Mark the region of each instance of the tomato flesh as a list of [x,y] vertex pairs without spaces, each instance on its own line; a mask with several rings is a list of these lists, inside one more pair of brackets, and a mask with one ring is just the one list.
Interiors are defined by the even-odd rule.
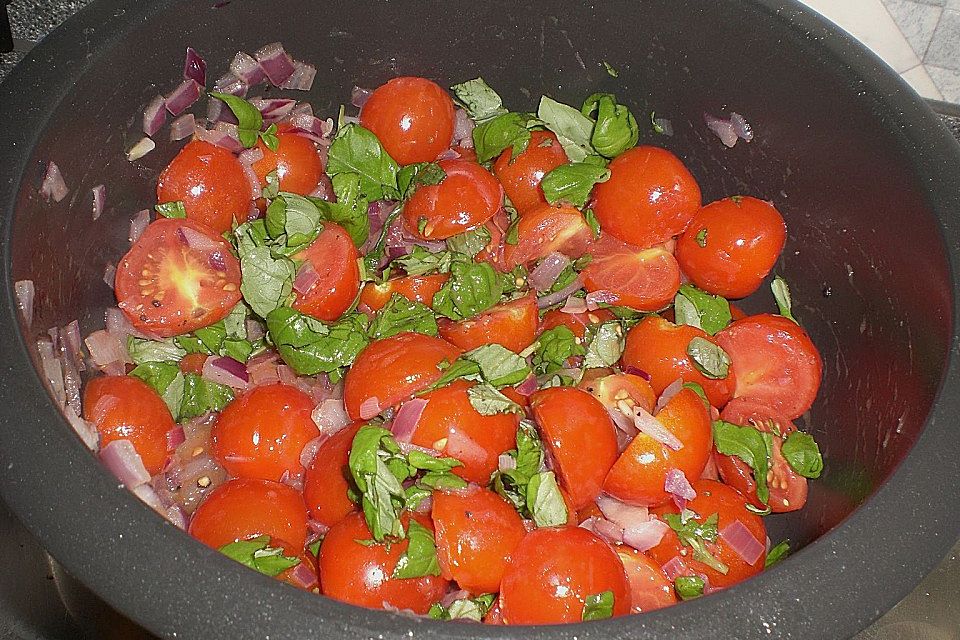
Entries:
[[570,206],[544,206],[532,210],[517,221],[516,236],[516,243],[504,242],[504,262],[508,271],[519,265],[526,264],[544,257],[553,252],[560,252],[571,258],[579,258],[585,251],[592,238],[593,233],[580,211]]
[[500,304],[473,318],[456,322],[440,320],[439,331],[441,337],[466,351],[471,350],[486,344],[499,344],[510,350],[518,353],[524,350],[534,342],[539,321],[539,315],[535,294],[531,294],[510,302]]
[[640,613],[666,607],[675,604],[677,600],[673,584],[662,571],[659,564],[644,554],[634,549],[622,545],[615,548],[624,566],[630,584],[631,596],[631,612]]
[[656,311],[669,305],[673,300],[681,284],[679,267],[673,255],[662,247],[654,247],[646,249],[637,249],[610,237],[601,236],[600,240],[588,250],[594,257],[582,273],[585,287],[590,292],[601,291],[608,292],[608,299],[610,303],[629,307],[641,311]]
[[280,191],[293,193],[306,196],[312,193],[317,186],[323,174],[323,164],[312,141],[305,137],[293,132],[285,132],[283,127],[277,135],[278,143],[276,151],[272,151],[260,140],[257,145],[264,157],[252,164],[252,168],[258,178],[261,185],[266,186],[266,175],[275,170]]
[[360,304],[366,306],[371,312],[377,312],[387,304],[394,293],[401,295],[409,300],[418,302],[430,306],[435,295],[449,278],[449,273],[420,276],[408,276],[390,279],[382,283],[376,283],[370,282],[365,284],[360,294]]

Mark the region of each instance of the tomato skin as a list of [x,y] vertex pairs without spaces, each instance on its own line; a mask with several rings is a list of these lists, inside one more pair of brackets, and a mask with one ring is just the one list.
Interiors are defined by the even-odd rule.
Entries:
[[505,149],[493,164],[493,170],[518,213],[522,215],[540,206],[548,205],[541,187],[541,183],[545,175],[560,165],[567,164],[569,160],[555,134],[549,131],[532,131],[529,143],[525,150],[514,158],[512,148]]
[[274,481],[244,478],[230,480],[217,488],[206,497],[192,517],[188,530],[190,535],[216,550],[228,543],[263,535],[287,541],[296,548],[304,548],[307,532],[307,514],[303,499],[299,492],[288,486]]
[[420,185],[404,206],[402,213],[406,227],[411,234],[429,240],[445,239],[483,224],[493,217],[502,206],[503,190],[496,178],[476,162],[458,159],[442,160],[437,163],[446,175],[438,185]]
[[624,152],[609,164],[611,175],[608,181],[595,185],[593,211],[604,231],[627,243],[644,248],[665,242],[684,231],[701,205],[701,194],[698,184],[679,158],[665,149],[649,146],[639,146]]
[[[613,616],[629,614],[631,604],[630,587],[621,561],[611,547],[593,533],[578,527],[565,526],[537,529],[529,533],[515,550],[502,581],[499,601],[503,620],[508,624],[549,624],[581,621],[585,601],[588,596],[610,590],[614,597]],[[567,589],[559,590],[557,585],[566,585]]]
[[499,304],[475,317],[457,322],[440,320],[439,331],[441,337],[466,351],[491,343],[499,344],[510,350],[518,353],[532,344],[536,337],[539,314],[535,294],[531,292],[527,296],[510,302]]
[[592,324],[596,325],[616,318],[608,309],[598,309],[594,311],[574,314],[566,313],[557,309],[549,310],[542,318],[539,329],[539,334],[561,325],[565,326],[573,332],[575,336],[582,339],[585,335],[586,327]]
[[323,173],[323,164],[316,147],[310,139],[290,131],[286,125],[279,127],[277,136],[278,144],[276,151],[272,151],[259,139],[256,147],[263,152],[263,158],[253,164],[252,168],[262,186],[266,186],[266,175],[272,171],[276,171],[280,191],[293,193],[306,196],[313,192],[320,180]]
[[241,163],[233,153],[207,142],[194,140],[185,145],[178,154],[161,173],[157,185],[157,203],[183,201],[187,219],[207,225],[218,235],[230,230],[233,221],[246,222],[253,198],[252,188]]
[[588,251],[594,256],[582,273],[585,286],[588,292],[605,291],[613,295],[612,303],[643,311],[656,311],[669,305],[673,300],[681,284],[679,265],[673,255],[662,247],[639,249],[623,243],[604,233]]
[[240,395],[224,408],[211,430],[212,454],[232,477],[255,478],[278,481],[286,474],[295,475],[301,471],[299,456],[305,444],[320,434],[311,416],[315,403],[307,394],[293,386],[277,383],[256,387]]
[[625,402],[628,407],[634,407],[638,405],[648,412],[653,412],[656,402],[656,396],[652,387],[644,378],[631,374],[612,374],[599,377],[580,385],[580,387],[590,393],[602,403],[607,409],[616,409],[619,402]]
[[405,332],[391,337],[371,342],[358,356],[353,365],[346,373],[344,383],[344,401],[348,415],[354,420],[360,419],[360,408],[364,401],[370,398],[377,398],[381,409],[392,406],[433,384],[442,375],[438,365],[442,362],[453,363],[459,356],[462,350],[441,339],[409,332]]
[[784,317],[770,314],[760,314],[737,320],[714,336],[717,342],[728,354],[736,372],[736,384],[733,397],[748,397],[768,406],[788,420],[796,419],[811,407],[817,395],[822,375],[822,358],[806,332],[798,325]]
[[676,325],[657,316],[648,316],[628,332],[622,359],[623,365],[636,367],[650,375],[650,384],[658,395],[668,386],[680,377],[686,382],[694,382],[702,386],[712,406],[722,408],[732,396],[735,382],[735,367],[731,366],[726,378],[715,380],[708,378],[698,371],[687,353],[687,347],[693,338],[698,337],[713,343],[717,342],[702,330],[688,325]]
[[315,240],[305,249],[296,255],[296,259],[309,261],[319,278],[305,293],[297,293],[292,307],[321,321],[335,321],[351,306],[359,291],[360,276],[358,263],[359,253],[348,233],[339,225],[332,223],[324,223],[324,228]]
[[774,265],[784,246],[786,238],[786,228],[783,218],[772,204],[750,197],[725,198],[705,206],[696,214],[687,230],[678,239],[676,254],[680,266],[694,284],[707,292],[729,298],[743,298],[757,290]]
[[357,423],[334,434],[320,446],[305,474],[303,492],[306,504],[312,519],[328,527],[332,526],[357,509],[357,505],[348,499],[347,492],[353,483],[348,466],[349,454],[353,440],[362,424]]
[[601,403],[587,392],[571,387],[554,387],[538,391],[531,396],[531,407],[534,418],[543,436],[543,444],[552,455],[559,483],[569,496],[574,510],[582,508],[597,498],[607,473],[617,459],[618,451],[615,428],[607,411]]
[[[232,254],[230,244],[213,233],[211,229],[191,220],[162,218],[152,222],[118,264],[115,281],[115,292],[119,307],[135,328],[156,337],[169,337],[190,332],[223,319],[241,298],[239,261]],[[185,233],[202,243],[202,247],[188,245]]]
[[[330,598],[356,605],[379,609],[386,605],[399,609],[408,609],[419,615],[425,614],[433,603],[439,601],[446,592],[448,581],[437,576],[403,579],[391,578],[397,563],[409,545],[409,539],[405,538],[390,545],[361,545],[357,540],[370,540],[372,536],[361,513],[352,513],[333,526],[326,535],[320,549],[319,562],[322,593]],[[408,527],[411,517],[428,529],[433,529],[430,519],[418,514],[405,513],[401,518],[404,527]]]
[[624,566],[630,584],[631,594],[631,613],[640,613],[654,610],[676,604],[678,600],[672,583],[661,570],[660,565],[643,553],[626,546],[620,545],[615,548],[618,555]]
[[[724,574],[694,559],[690,547],[684,547],[673,530],[667,530],[659,544],[648,551],[648,555],[662,566],[679,556],[689,571],[683,575],[703,574],[707,577],[712,588],[724,588],[729,587],[763,571],[766,554],[765,550],[753,566],[748,564],[720,538],[714,543],[706,543],[707,548],[717,559],[728,567],[728,573]],[[766,539],[766,529],[761,517],[748,511],[745,506],[747,500],[733,488],[714,480],[699,480],[691,484],[698,496],[685,507],[696,513],[700,522],[714,513],[718,515],[718,534],[735,520],[739,520],[762,545]],[[670,504],[656,510],[656,515],[679,512],[675,505]]]
[[379,284],[371,282],[365,284],[360,294],[360,304],[365,306],[373,312],[379,311],[388,303],[393,293],[401,295],[409,300],[418,302],[430,306],[435,295],[449,278],[449,273],[421,276],[407,276],[391,279]]
[[156,391],[140,379],[130,376],[100,376],[89,381],[84,389],[83,404],[84,418],[93,423],[99,433],[101,448],[114,440],[125,439],[130,441],[141,458],[148,472],[153,476],[161,471],[167,458],[167,432],[174,428],[175,424],[166,404]]
[[432,515],[436,532],[437,553],[443,576],[456,581],[460,587],[474,594],[498,592],[504,572],[513,552],[526,535],[526,530],[520,517],[512,506],[497,494],[487,489],[472,486],[465,490],[457,492],[434,491]]
[[711,421],[703,402],[697,394],[689,389],[681,389],[655,417],[684,444],[682,449],[675,451],[644,433],[638,433],[612,467],[603,484],[604,491],[620,500],[629,504],[652,507],[669,502],[672,497],[664,488],[666,477],[671,469],[681,470],[689,481],[700,477],[708,461],[713,444]]
[[[798,429],[792,422],[779,416],[772,409],[747,398],[736,398],[730,402],[721,414],[721,419],[734,424],[753,426],[762,432],[773,433],[773,454],[770,461],[770,470],[768,482],[769,492],[769,505],[773,513],[782,513],[801,509],[806,502],[808,485],[806,478],[797,474],[786,461],[781,451],[784,438]],[[738,490],[750,502],[759,509],[766,508],[757,496],[753,470],[737,457],[715,454],[717,470],[724,482]],[[771,421],[783,436],[779,438],[771,427]]]
[[477,412],[470,402],[467,390],[474,385],[462,380],[458,380],[445,387],[430,392],[421,397],[428,401],[416,426],[411,442],[416,445],[439,450],[446,455],[460,460],[464,466],[455,468],[453,472],[469,481],[485,485],[497,468],[499,455],[515,447],[519,418],[516,414],[502,413],[486,416]]
[[392,158],[401,165],[432,161],[451,144],[454,128],[454,106],[452,100],[443,88],[428,79],[416,77],[398,77],[390,80],[373,91],[360,113],[360,124],[374,133]]
[[592,231],[579,210],[567,205],[538,207],[521,217],[517,225],[517,244],[504,243],[504,261],[507,272],[518,266],[542,258],[555,251],[560,252],[574,259],[583,255],[592,239]]

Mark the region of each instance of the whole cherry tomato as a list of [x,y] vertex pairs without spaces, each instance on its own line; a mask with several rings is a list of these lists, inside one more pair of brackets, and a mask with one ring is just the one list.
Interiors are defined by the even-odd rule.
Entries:
[[307,532],[307,514],[303,499],[299,492],[287,485],[272,481],[242,478],[229,481],[218,487],[206,497],[192,517],[188,530],[192,536],[209,546],[218,549],[228,543],[264,535],[287,541],[295,548],[304,548]]
[[640,613],[654,610],[675,604],[677,600],[673,585],[660,568],[659,564],[643,553],[629,547],[621,545],[615,548],[623,564],[630,584],[632,605],[631,612]]
[[360,304],[366,306],[371,312],[377,312],[385,306],[395,292],[409,300],[418,302],[430,306],[435,295],[449,278],[449,273],[421,276],[408,276],[389,279],[382,283],[367,282],[360,293]]
[[252,168],[257,176],[261,185],[266,186],[266,175],[275,170],[280,191],[308,195],[316,188],[323,174],[323,164],[315,146],[311,140],[290,130],[290,126],[282,125],[278,128],[278,145],[276,151],[272,151],[260,140],[256,146],[263,152],[263,158],[253,164]]
[[437,162],[446,175],[439,184],[419,186],[403,207],[402,213],[408,232],[424,239],[437,240],[445,239],[483,224],[493,217],[502,206],[503,190],[497,179],[479,164],[467,160],[451,159]]
[[532,293],[511,302],[499,304],[475,317],[457,322],[441,320],[439,324],[440,337],[467,351],[486,344],[499,344],[515,352],[523,351],[534,342],[539,318],[536,296]]
[[[324,223],[323,230],[309,246],[294,257],[306,261],[298,273],[294,286],[296,297],[292,306],[301,312],[323,321],[335,321],[353,304],[359,290],[360,276],[358,263],[359,253],[348,233],[339,225],[332,223]],[[304,276],[303,269],[312,271],[310,277]]]
[[553,252],[560,252],[571,258],[578,258],[585,252],[592,238],[593,233],[580,211],[570,206],[546,206],[538,207],[521,217],[516,224],[516,241],[511,244],[509,234],[504,245],[504,261],[508,271],[522,264],[526,264],[544,257]]
[[679,267],[676,260],[670,252],[661,247],[638,249],[605,233],[587,251],[594,257],[582,272],[585,287],[589,292],[602,291],[610,294],[605,301],[643,311],[655,311],[670,305],[681,284]]
[[159,203],[182,201],[188,219],[209,226],[217,235],[229,231],[234,220],[241,223],[247,220],[253,197],[252,187],[242,165],[234,154],[227,150],[204,141],[194,140],[186,144],[159,176],[157,188],[157,199]]
[[540,184],[545,175],[560,165],[567,164],[569,160],[555,134],[549,131],[532,131],[530,140],[525,150],[514,158],[512,147],[503,151],[493,164],[493,170],[520,216],[547,203]]
[[390,156],[401,165],[432,161],[451,144],[454,127],[454,106],[452,100],[443,88],[428,79],[416,77],[398,77],[390,80],[373,91],[361,110],[360,124],[375,134]]
[[357,505],[348,498],[348,490],[354,485],[348,466],[350,449],[361,424],[354,424],[334,434],[320,446],[305,473],[303,492],[305,501],[312,519],[326,526],[332,526],[357,509]]

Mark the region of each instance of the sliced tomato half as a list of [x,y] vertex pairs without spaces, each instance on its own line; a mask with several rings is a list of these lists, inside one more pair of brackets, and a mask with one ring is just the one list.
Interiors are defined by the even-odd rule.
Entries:
[[656,311],[670,305],[681,285],[679,265],[673,255],[663,247],[639,249],[608,236],[601,236],[598,242],[591,246],[589,251],[594,258],[582,273],[586,289],[591,292],[602,291],[609,293],[605,301],[642,311]]
[[504,247],[504,259],[507,269],[539,259],[554,251],[562,253],[572,258],[578,258],[584,253],[592,238],[592,231],[579,210],[570,206],[544,206],[535,209],[521,218],[517,224],[515,243],[511,243],[510,233]]
[[473,318],[459,322],[441,321],[439,329],[440,336],[449,342],[465,350],[470,350],[486,344],[497,343],[515,352],[520,352],[534,342],[539,320],[538,309],[535,295],[532,293],[517,300],[497,305],[489,310]]

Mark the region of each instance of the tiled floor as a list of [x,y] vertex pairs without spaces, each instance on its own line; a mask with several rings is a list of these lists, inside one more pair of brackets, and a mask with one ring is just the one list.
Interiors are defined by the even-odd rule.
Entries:
[[863,42],[882,58],[922,95],[926,97],[960,103],[960,0],[800,0],[832,20]]

